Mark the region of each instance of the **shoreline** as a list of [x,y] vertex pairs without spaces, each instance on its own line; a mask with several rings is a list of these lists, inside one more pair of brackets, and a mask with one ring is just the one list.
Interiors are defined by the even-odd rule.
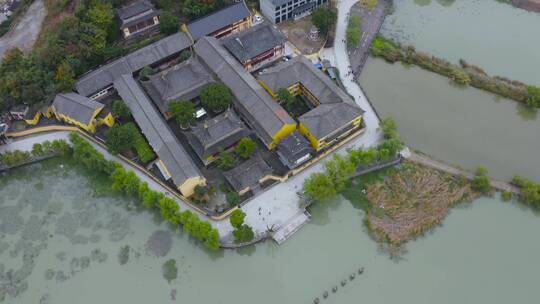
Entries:
[[461,59],[457,65],[444,59],[433,56],[428,53],[419,51],[413,46],[402,45],[391,39],[379,36],[374,40],[371,50],[371,55],[381,58],[392,64],[399,62],[408,65],[414,65],[426,70],[448,78],[458,85],[465,86],[469,86],[489,92],[524,104],[532,108],[536,108],[540,107],[540,87],[538,87],[499,76],[490,76],[480,67],[470,64]]
[[515,7],[521,9],[531,12],[536,13],[540,13],[540,1],[536,0],[507,0],[506,3],[510,4]]

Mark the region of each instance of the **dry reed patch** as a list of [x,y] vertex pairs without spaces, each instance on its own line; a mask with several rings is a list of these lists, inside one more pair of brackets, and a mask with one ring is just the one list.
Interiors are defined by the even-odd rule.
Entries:
[[416,237],[441,222],[447,216],[449,208],[458,202],[472,198],[474,194],[468,182],[462,178],[420,165],[406,162],[401,170],[396,171],[382,180],[369,185],[367,189],[367,196],[373,207],[367,215],[367,224],[375,238],[396,247],[407,241]]

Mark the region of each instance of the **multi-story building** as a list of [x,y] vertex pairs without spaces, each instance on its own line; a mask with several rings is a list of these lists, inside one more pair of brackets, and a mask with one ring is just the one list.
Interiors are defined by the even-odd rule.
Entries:
[[287,39],[275,26],[265,22],[238,33],[226,38],[223,43],[226,49],[250,72],[258,69],[282,57],[284,53],[284,45]]
[[260,8],[262,13],[267,19],[276,24],[290,19],[295,20],[310,14],[321,5],[328,3],[328,0],[260,0]]
[[149,32],[149,31],[158,29],[159,21],[160,11],[155,9],[154,5],[148,0],[135,0],[116,10],[118,16],[121,24],[120,27],[124,38],[127,39],[139,36]]
[[183,26],[183,30],[190,34],[193,40],[197,40],[202,37],[207,36],[218,38],[222,38],[248,28],[252,25],[252,17],[250,12],[244,1],[239,1],[222,9],[200,18],[188,24]]

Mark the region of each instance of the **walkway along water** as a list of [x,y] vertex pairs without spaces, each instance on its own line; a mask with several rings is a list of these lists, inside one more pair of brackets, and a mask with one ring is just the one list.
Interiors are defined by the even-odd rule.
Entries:
[[[452,174],[457,175],[462,175],[471,181],[475,176],[475,175],[465,170],[454,167],[439,161],[433,159],[423,154],[412,151],[408,153],[404,153],[404,157],[411,161],[442,171]],[[490,182],[492,187],[497,190],[502,191],[506,191],[510,192],[514,194],[519,194],[521,189],[507,182],[500,181],[490,177]]]
[[359,16],[361,19],[361,36],[360,45],[356,48],[352,49],[348,49],[348,53],[354,75],[360,75],[369,56],[370,52],[370,48],[373,40],[378,34],[384,22],[385,18],[390,12],[392,5],[392,0],[379,0],[375,8],[371,11],[359,1],[351,7],[349,15],[352,16]]

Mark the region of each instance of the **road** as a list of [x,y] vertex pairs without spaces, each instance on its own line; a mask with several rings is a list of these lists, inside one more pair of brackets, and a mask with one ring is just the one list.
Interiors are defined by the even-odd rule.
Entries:
[[24,51],[29,51],[38,37],[41,29],[41,26],[46,15],[46,9],[44,4],[44,0],[36,0],[28,9],[13,29],[0,38],[0,58],[3,58],[6,51],[12,48],[18,48]]
[[351,62],[352,69],[356,75],[360,75],[365,64],[368,58],[372,41],[377,35],[392,5],[391,0],[379,0],[377,5],[371,12],[369,10],[358,2],[352,6],[350,13],[351,16],[359,16],[361,19],[362,34],[360,46],[356,48],[348,51]]

